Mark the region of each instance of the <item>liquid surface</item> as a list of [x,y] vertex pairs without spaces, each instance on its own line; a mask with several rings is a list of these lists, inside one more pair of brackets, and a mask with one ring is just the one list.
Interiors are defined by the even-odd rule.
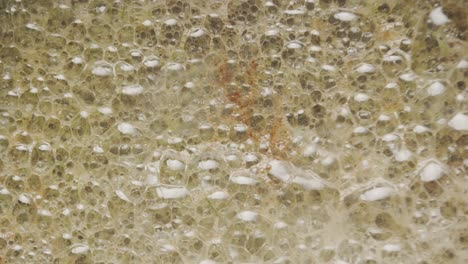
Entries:
[[466,85],[468,73],[466,4],[461,1],[381,1],[333,0],[263,1],[258,0],[206,1],[168,0],[164,1],[13,0],[0,2],[0,263],[363,263],[468,263],[468,228],[467,224],[468,114]]

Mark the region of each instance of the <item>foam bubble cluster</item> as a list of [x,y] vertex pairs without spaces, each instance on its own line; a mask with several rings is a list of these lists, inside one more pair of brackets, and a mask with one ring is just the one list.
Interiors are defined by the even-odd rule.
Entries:
[[460,1],[387,1],[303,0],[292,1],[228,0],[103,1],[93,0],[53,1],[0,1],[0,263],[398,263],[468,263],[467,191],[468,143],[466,8]]

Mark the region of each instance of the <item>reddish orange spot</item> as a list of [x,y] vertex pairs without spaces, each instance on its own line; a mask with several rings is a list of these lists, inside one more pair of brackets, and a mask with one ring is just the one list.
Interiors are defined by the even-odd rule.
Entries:
[[393,39],[394,37],[394,35],[392,31],[386,30],[381,32],[380,32],[379,36],[380,40],[385,41],[389,41]]
[[223,85],[229,84],[232,80],[234,75],[234,72],[231,70],[227,61],[227,59],[223,59],[221,63],[218,64],[217,74],[218,80],[217,79],[218,84]]
[[258,65],[256,61],[254,60],[252,60],[249,65],[249,67],[246,72],[247,76],[247,81],[249,85],[253,86],[256,84],[257,74],[258,76],[257,69]]
[[[260,70],[259,72],[260,65],[254,60],[250,61],[247,65],[244,70],[233,67],[233,65],[229,65],[225,58],[217,67],[217,82],[223,90],[227,101],[235,104],[238,108],[235,112],[236,116],[235,121],[243,123],[250,126],[254,112],[255,103],[261,99],[261,93],[258,87]],[[288,129],[284,123],[280,99],[276,98],[273,103],[275,112],[274,117],[266,126],[256,130],[249,129],[248,135],[254,142],[258,143],[263,136],[270,134],[269,142],[271,153],[274,157],[285,158],[290,146]],[[239,87],[229,87],[230,84],[239,73],[243,73],[244,80],[249,86],[248,90],[243,90]]]
[[231,93],[227,95],[228,98],[230,102],[235,103],[235,104],[240,105],[241,103],[241,98],[242,100],[240,92],[236,92],[238,91]]

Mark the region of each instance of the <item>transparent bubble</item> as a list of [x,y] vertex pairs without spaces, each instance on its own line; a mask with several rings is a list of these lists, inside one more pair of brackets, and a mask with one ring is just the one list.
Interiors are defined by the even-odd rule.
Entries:
[[2,1],[0,5],[0,34],[0,263],[302,263],[463,263],[468,237],[464,222],[467,126],[466,91],[467,59],[464,53],[466,24],[463,5],[452,0],[439,3],[348,1],[339,0],[263,1],[255,0],[221,1],[60,1]]

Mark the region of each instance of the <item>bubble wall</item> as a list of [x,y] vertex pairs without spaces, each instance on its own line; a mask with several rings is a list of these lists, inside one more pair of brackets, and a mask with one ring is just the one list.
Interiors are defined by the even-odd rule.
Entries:
[[385,264],[468,264],[468,111],[466,83],[468,79],[468,9],[464,0],[290,0],[0,0],[0,263],[160,263]]

